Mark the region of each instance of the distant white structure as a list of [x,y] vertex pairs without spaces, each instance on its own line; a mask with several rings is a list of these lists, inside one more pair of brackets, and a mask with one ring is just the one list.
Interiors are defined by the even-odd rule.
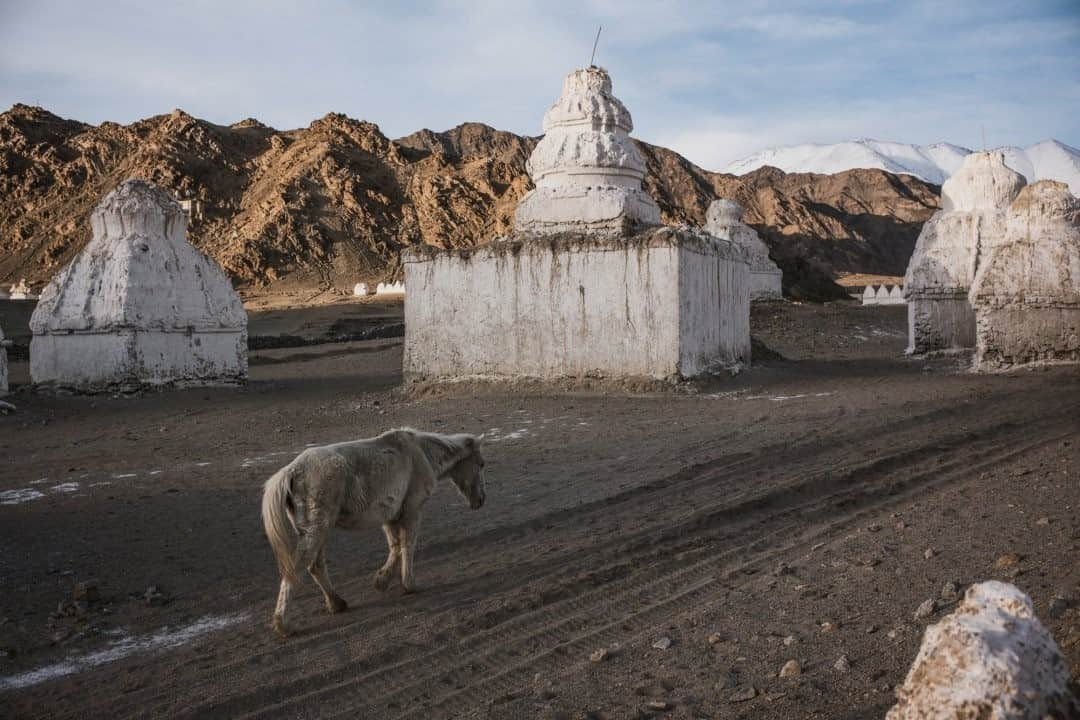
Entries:
[[968,154],[961,168],[942,186],[942,208],[929,219],[922,229],[905,275],[904,292],[909,306],[909,355],[936,351],[973,348],[975,344],[975,314],[967,298],[980,261],[985,258],[993,246],[1004,238],[1006,210],[1026,183],[1024,177],[1005,166],[1001,153],[983,153]]
[[2,328],[0,328],[0,397],[4,396],[8,394],[8,363],[7,348],[10,344],[10,341],[5,340]]
[[762,241],[754,229],[742,222],[744,208],[734,201],[727,199],[717,199],[710,204],[707,213],[706,230],[716,237],[730,241],[744,248],[748,254],[750,269],[750,293],[751,301],[778,299],[782,297],[782,272],[775,262],[770,259],[767,245]]
[[367,283],[358,283],[354,285],[353,291],[353,295],[362,297],[368,295],[368,287]]
[[1036,720],[1080,717],[1080,704],[1071,692],[1068,666],[1052,636],[1036,617],[1031,599],[1011,584],[990,580],[970,587],[956,610],[938,623],[927,628],[918,654],[902,686],[896,690],[898,702],[886,715],[886,720],[928,720],[934,718],[985,718],[989,720]]
[[974,367],[978,370],[1006,369],[1019,365],[1036,364],[1080,363],[1080,202],[1062,182],[1040,181],[1023,189],[1009,207],[1003,239],[991,245],[979,268],[970,292],[970,299],[975,315],[976,350]]
[[202,221],[202,205],[200,201],[196,199],[182,199],[178,200],[180,207],[187,217],[189,221],[194,222]]
[[20,282],[10,287],[8,295],[11,300],[24,300],[37,299],[32,293],[31,287],[27,284],[24,277]]
[[564,80],[562,94],[544,117],[544,135],[526,165],[537,187],[523,198],[515,213],[515,233],[466,250],[446,250],[415,246],[405,251],[405,376],[413,380],[470,377],[692,377],[750,361],[749,306],[750,260],[744,247],[696,229],[661,227],[659,208],[642,187],[646,166],[630,136],[631,115],[612,93],[610,75],[599,67],[573,70]]
[[867,285],[861,297],[863,305],[902,305],[906,303],[903,293],[902,286],[895,285],[891,286],[883,285],[876,287],[872,285]]
[[119,387],[170,384],[213,384],[243,380],[247,373],[247,319],[243,306],[220,267],[186,241],[186,218],[177,202],[164,191],[142,180],[127,180],[105,197],[92,214],[93,239],[46,287],[32,317],[31,375],[34,382],[90,391]]
[[393,283],[384,283],[380,282],[377,286],[376,291],[376,295],[384,295],[405,294],[405,283],[402,281],[398,281]]

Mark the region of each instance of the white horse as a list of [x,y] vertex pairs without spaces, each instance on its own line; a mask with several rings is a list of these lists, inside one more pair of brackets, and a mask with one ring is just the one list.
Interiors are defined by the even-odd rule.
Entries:
[[288,634],[285,617],[288,601],[299,570],[306,568],[323,593],[328,611],[335,614],[348,608],[346,602],[334,591],[327,573],[325,546],[333,526],[352,529],[366,520],[381,521],[390,552],[384,565],[375,573],[374,586],[381,592],[388,588],[395,565],[400,561],[400,577],[403,591],[412,592],[414,554],[421,511],[440,478],[449,477],[474,511],[485,503],[484,462],[478,437],[464,434],[448,435],[420,432],[408,428],[388,431],[374,438],[308,448],[266,481],[262,502],[262,520],[282,577],[272,628],[282,637]]

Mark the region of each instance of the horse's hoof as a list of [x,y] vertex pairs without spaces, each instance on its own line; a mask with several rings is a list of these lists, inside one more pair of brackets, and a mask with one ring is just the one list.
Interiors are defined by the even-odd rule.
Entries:
[[276,635],[281,638],[287,638],[290,633],[286,628],[283,619],[278,616],[274,616],[272,624],[272,628]]
[[403,584],[402,587],[402,593],[407,595],[416,593],[418,591],[416,587],[411,584],[407,585]]
[[373,583],[375,590],[379,592],[385,592],[389,586],[391,577],[389,573],[376,572]]
[[348,609],[348,604],[344,599],[339,596],[328,601],[327,606],[330,613],[333,614],[344,612]]

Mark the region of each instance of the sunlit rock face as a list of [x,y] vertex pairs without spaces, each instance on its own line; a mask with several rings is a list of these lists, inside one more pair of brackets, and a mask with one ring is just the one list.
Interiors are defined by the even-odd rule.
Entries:
[[118,387],[171,384],[212,384],[243,380],[247,372],[247,318],[241,302],[221,268],[186,241],[186,218],[178,203],[164,191],[143,180],[128,180],[105,197],[92,214],[93,239],[78,256],[47,285],[32,317],[31,374],[33,381],[88,391]]
[[976,276],[969,296],[976,316],[975,370],[1009,369],[1018,365],[1080,363],[1080,201],[1070,193],[1067,185],[1054,181],[1040,181],[1023,189],[1009,207],[1003,239],[989,250]]
[[767,245],[762,241],[754,229],[742,222],[744,208],[736,202],[726,199],[719,199],[712,202],[707,212],[706,230],[713,236],[730,241],[742,247],[747,252],[750,268],[750,294],[752,301],[775,299],[782,298],[782,270],[770,259]]
[[536,187],[521,200],[515,212],[515,231],[520,232],[551,234],[569,231],[604,232],[629,230],[636,226],[661,224],[659,207],[641,186],[647,168],[629,135],[633,127],[629,111],[612,93],[611,77],[602,68],[590,67],[571,72],[565,79],[562,94],[544,116],[544,136],[534,149],[527,163],[527,169]]
[[1072,718],[1080,716],[1080,705],[1069,689],[1069,673],[1059,649],[1050,634],[1035,615],[1031,600],[1012,584],[990,581],[971,586],[956,610],[938,623],[927,628],[921,647],[904,683],[897,691],[898,703],[887,713],[886,720],[929,720],[963,718],[994,720],[1044,720],[1048,718]]
[[909,308],[909,353],[920,354],[934,351],[968,349],[975,346],[975,316],[967,297],[980,262],[991,248],[1003,240],[1005,232],[1005,215],[1009,205],[1025,185],[1024,177],[1004,165],[1004,156],[996,151],[967,155],[962,166],[942,187],[942,208],[927,221],[919,237],[905,277],[904,292]]

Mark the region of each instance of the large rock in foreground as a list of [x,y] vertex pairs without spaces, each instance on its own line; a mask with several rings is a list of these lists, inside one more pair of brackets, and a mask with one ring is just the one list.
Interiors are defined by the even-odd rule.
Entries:
[[33,381],[86,391],[168,384],[217,384],[243,380],[247,373],[247,321],[243,305],[219,266],[186,241],[186,218],[178,203],[165,192],[143,180],[128,180],[106,196],[92,215],[93,239],[46,287],[31,319],[31,374]]
[[1080,717],[1080,704],[1070,691],[1070,676],[1057,645],[1035,615],[1031,600],[1013,585],[991,581],[971,586],[956,611],[937,624],[927,628],[921,649],[903,685],[897,692],[899,701],[886,716],[886,720],[1058,720]]
[[1018,365],[1080,363],[1080,202],[1063,183],[1046,180],[1024,188],[1010,207],[1003,241],[992,248],[977,275],[970,293],[970,300],[976,314],[976,343],[975,370],[1009,369]]

